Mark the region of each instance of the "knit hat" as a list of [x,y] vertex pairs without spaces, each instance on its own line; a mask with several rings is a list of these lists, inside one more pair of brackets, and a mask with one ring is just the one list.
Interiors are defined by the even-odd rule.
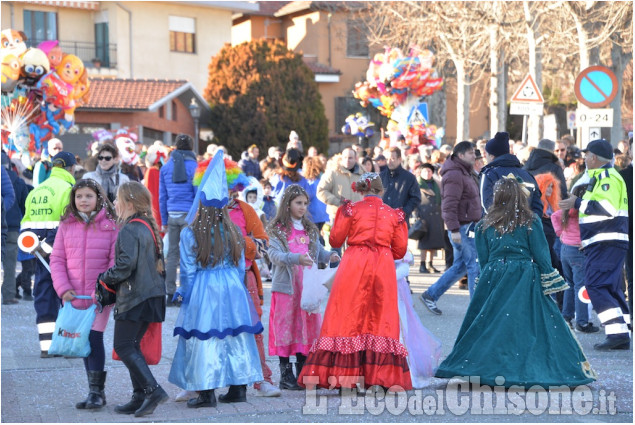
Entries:
[[553,153],[555,148],[555,142],[549,139],[541,139],[535,148],[540,149]]
[[509,133],[505,132],[497,132],[494,138],[489,140],[486,144],[485,148],[486,152],[495,157],[510,153],[509,148]]

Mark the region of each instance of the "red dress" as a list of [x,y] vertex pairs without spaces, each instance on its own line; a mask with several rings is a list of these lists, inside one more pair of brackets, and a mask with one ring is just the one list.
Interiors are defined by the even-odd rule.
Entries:
[[407,362],[407,349],[399,340],[400,330],[398,310],[398,294],[394,259],[404,258],[407,248],[407,228],[402,211],[392,209],[375,196],[366,196],[361,202],[343,204],[338,210],[329,239],[331,246],[339,247],[348,239],[348,248],[344,254],[333,284],[319,337],[313,345],[298,380],[301,386],[317,385],[326,388],[353,387],[363,376],[365,386],[380,385],[386,387],[397,385],[406,390],[412,389],[410,374]]

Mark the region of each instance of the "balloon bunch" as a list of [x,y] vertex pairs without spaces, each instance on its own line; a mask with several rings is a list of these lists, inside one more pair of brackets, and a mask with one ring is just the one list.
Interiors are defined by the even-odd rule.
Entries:
[[429,50],[421,51],[416,54],[414,48],[407,57],[397,48],[387,48],[384,53],[377,53],[370,62],[366,75],[366,81],[356,83],[353,93],[354,97],[358,99],[363,107],[371,105],[377,109],[384,115],[397,122],[402,133],[408,132],[410,127],[419,125],[419,129],[414,131],[422,132],[421,125],[426,127],[427,123],[410,122],[413,116],[413,111],[418,107],[421,98],[440,90],[443,84],[442,79],[437,77],[432,67],[434,56]]
[[344,134],[370,138],[374,133],[373,129],[370,127],[374,125],[374,123],[369,121],[367,117],[362,114],[363,113],[358,112],[358,113],[349,115],[346,119],[344,125],[341,130]]
[[[43,41],[35,48],[27,48],[26,44],[27,38],[23,32],[10,29],[1,31],[0,57],[2,65],[2,144],[10,153],[27,154],[43,153],[46,157],[48,140],[74,125],[74,112],[77,106],[86,101],[89,94],[89,82],[83,62],[77,56],[64,53],[56,40]],[[25,135],[29,137],[25,144]]]

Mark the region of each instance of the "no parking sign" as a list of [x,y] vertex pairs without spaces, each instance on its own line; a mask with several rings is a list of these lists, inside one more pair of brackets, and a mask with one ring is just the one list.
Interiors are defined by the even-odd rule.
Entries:
[[576,79],[574,89],[576,97],[581,103],[591,108],[601,108],[611,103],[616,96],[618,91],[618,83],[615,74],[608,68],[601,66],[591,66],[582,71]]

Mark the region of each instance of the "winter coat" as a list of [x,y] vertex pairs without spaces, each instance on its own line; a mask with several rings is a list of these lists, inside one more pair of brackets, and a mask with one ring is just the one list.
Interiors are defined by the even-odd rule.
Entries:
[[310,215],[310,218],[313,223],[324,223],[329,221],[329,216],[326,209],[326,204],[317,198],[317,189],[320,182],[320,176],[316,179],[312,180],[306,179],[310,190],[309,195],[311,200],[308,206],[308,211]]
[[399,165],[395,170],[386,169],[380,173],[381,180],[384,188],[383,202],[392,208],[396,209],[399,208],[403,209],[407,221],[414,210],[421,202],[421,197],[419,185],[414,175]]
[[422,197],[422,202],[415,210],[415,216],[426,221],[428,231],[426,235],[418,241],[418,249],[422,250],[435,249],[443,249],[445,245],[444,233],[445,234],[444,224],[441,213],[441,200],[440,189],[438,189],[439,195],[437,196],[433,186],[439,186],[433,178],[430,183],[423,180],[419,181],[420,190]]
[[168,224],[169,212],[189,212],[195,197],[196,191],[196,187],[193,186],[192,181],[197,165],[196,161],[186,157],[184,163],[188,181],[180,183],[174,183],[172,178],[174,169],[173,157],[169,157],[171,158],[161,167],[159,185],[159,198],[161,221],[164,226]]
[[166,295],[165,272],[160,273],[157,268],[157,260],[163,261],[162,252],[157,259],[154,239],[146,224],[130,221],[135,218],[144,218],[134,214],[126,222],[119,232],[115,247],[115,264],[103,273],[99,277],[107,286],[116,290],[117,294],[114,315],[116,320],[119,313],[124,313],[148,299]]
[[457,157],[452,156],[445,160],[440,172],[442,179],[441,196],[442,194],[442,216],[446,226],[449,231],[454,232],[459,231],[460,226],[466,224],[479,221],[482,216],[480,205],[480,199],[478,187],[472,176],[472,165],[466,162]]
[[536,148],[531,153],[523,168],[528,171],[534,176],[549,172],[556,176],[559,181],[561,199],[567,198],[567,188],[566,181],[563,170],[560,164],[558,157],[554,154],[543,149]]
[[9,210],[13,205],[16,199],[14,189],[11,183],[11,180],[9,176],[8,170],[3,166],[1,172],[2,175],[1,180],[1,193],[3,202],[6,210]]
[[[294,268],[299,265],[300,258],[302,254],[297,253],[293,253],[288,250],[288,243],[283,242],[280,238],[284,236],[282,231],[278,230],[270,239],[270,245],[268,251],[268,255],[272,263],[272,292],[278,292],[290,295],[294,294],[292,284],[294,273]],[[328,263],[331,253],[324,248],[319,241],[319,231],[308,235],[310,240],[309,245],[308,255],[319,263]]]
[[6,212],[6,218],[8,229],[8,231],[13,231],[18,232],[20,229],[20,224],[25,212],[25,204],[30,190],[25,181],[18,176],[13,170],[8,170],[9,178],[13,187],[15,195],[15,201],[12,206]]
[[362,199],[361,195],[353,191],[351,185],[356,182],[361,178],[361,168],[356,164],[352,172],[339,164],[335,168],[329,169],[323,174],[317,187],[317,196],[319,200],[326,204],[326,210],[332,222],[341,203],[340,196],[353,202],[356,202]]
[[493,192],[494,184],[505,175],[511,174],[522,180],[523,186],[530,191],[529,205],[533,212],[537,214],[540,218],[543,213],[543,208],[540,191],[534,178],[528,171],[523,169],[517,157],[511,154],[504,154],[496,158],[482,168],[480,175],[480,197],[484,215],[493,202]]
[[[100,273],[105,271],[114,264],[115,254],[115,244],[117,239],[118,229],[116,223],[106,215],[106,209],[101,209],[89,225],[71,215],[60,223],[50,257],[51,274],[54,288],[60,299],[68,290],[74,290],[77,295],[94,295],[97,279]],[[96,316],[92,329],[102,332],[105,330],[109,316],[110,309],[105,310]],[[86,309],[92,302],[84,300],[73,300],[72,305],[77,308]]]
[[262,174],[259,161],[250,158],[246,150],[241,156],[241,159],[238,164],[238,165],[242,170],[244,174],[248,176],[252,176],[259,180],[263,179],[262,178]]

